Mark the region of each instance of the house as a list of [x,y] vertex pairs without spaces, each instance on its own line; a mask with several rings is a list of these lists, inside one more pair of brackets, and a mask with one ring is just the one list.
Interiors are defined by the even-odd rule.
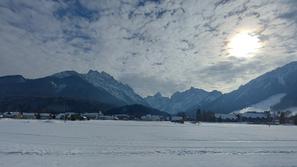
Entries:
[[72,121],[79,120],[85,120],[85,117],[81,116],[81,114],[79,113],[76,113],[68,115],[67,119]]
[[267,121],[269,119],[269,115],[268,114],[264,112],[259,112],[252,111],[244,113],[243,113],[239,116],[242,118],[239,118],[243,121],[252,122],[260,122]]
[[64,113],[60,113],[56,115],[56,119],[63,120],[67,119],[66,118],[66,114]]
[[69,120],[71,116],[77,114],[72,112],[67,112],[65,113],[60,113],[56,115],[55,116],[56,119],[63,120]]
[[35,119],[36,117],[35,118],[35,113],[23,113],[22,116],[23,119]]
[[252,112],[248,112],[241,114],[242,119],[243,118],[258,119],[265,119],[269,116],[265,113],[261,112],[254,112],[250,111]]
[[95,120],[99,119],[100,116],[102,116],[104,115],[100,112],[96,113],[86,113],[82,114],[82,116],[88,118],[86,119],[90,120],[93,119],[91,120]]
[[148,115],[141,116],[141,120],[148,121],[161,121],[162,119],[162,117],[158,115],[152,115],[148,114]]
[[19,113],[20,112],[4,112],[3,115],[4,118],[17,118],[17,117]]
[[172,116],[171,118],[171,122],[180,123],[184,123],[184,118],[181,116]]
[[118,114],[114,116],[119,120],[130,120],[130,116],[126,114]]
[[117,120],[118,118],[114,116],[102,115],[101,117],[100,115],[98,119],[101,120]]
[[216,120],[220,122],[220,121],[227,122],[233,122],[237,120],[237,116],[236,115],[232,113],[228,114],[225,114],[215,113],[215,116]]
[[35,115],[36,119],[51,119],[52,117],[51,113],[36,113]]

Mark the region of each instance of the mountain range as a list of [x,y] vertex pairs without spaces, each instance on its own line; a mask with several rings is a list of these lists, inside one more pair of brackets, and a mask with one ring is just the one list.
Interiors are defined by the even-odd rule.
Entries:
[[297,106],[297,100],[296,96],[297,90],[297,62],[293,62],[262,75],[233,91],[225,94],[210,104],[206,104],[204,107],[210,110],[226,113],[242,109],[265,100],[273,96],[280,94],[284,94],[284,97],[280,99],[280,102],[271,106],[270,105],[271,109],[276,110],[281,110],[292,107]]
[[[246,84],[241,86],[237,89],[229,93],[223,94],[217,91],[208,92],[200,89],[192,88],[183,92],[177,92],[170,97],[164,97],[159,93],[153,96],[146,97],[147,102],[153,107],[174,113],[179,112],[190,112],[194,110],[201,109],[221,113],[228,113],[241,110],[257,104],[265,102],[265,106],[266,110],[283,110],[297,106],[297,62],[291,62],[291,63],[264,74],[252,80]],[[268,100],[276,96],[279,97],[279,101],[273,100],[273,103]]]
[[[141,105],[143,109],[149,111],[153,110],[148,105],[144,99],[135,93],[129,86],[118,81],[108,74],[104,72],[99,72],[90,70],[87,74],[81,74],[74,71],[66,71],[54,74],[46,77],[34,79],[27,79],[20,75],[17,75],[0,77],[0,112],[10,111],[33,112],[96,112],[101,111],[106,112],[111,109],[123,106],[137,104]],[[160,111],[154,109],[154,113],[160,112],[160,116],[164,114]]]
[[[89,83],[98,89],[102,89],[109,93],[112,96],[119,100],[123,104],[138,104],[147,105],[146,101],[140,96],[134,92],[134,91],[131,87],[116,80],[110,75],[104,71],[100,72],[92,70],[89,70],[89,72],[85,74],[80,74],[74,71],[66,71],[55,74],[50,77],[56,77],[61,79],[66,78],[70,76],[76,76]],[[113,102],[109,102],[107,103],[111,103]]]
[[161,93],[158,93],[153,96],[149,96],[145,98],[149,105],[153,107],[157,108],[161,110],[166,111],[172,114],[175,114],[179,112],[183,112],[198,108],[204,105],[212,103],[215,100],[219,97],[222,96],[222,92],[216,91],[209,92],[202,89],[191,87],[191,88],[185,91],[181,92],[177,92],[173,94],[170,98],[162,96]]
[[152,108],[172,114],[176,114],[179,112],[192,112],[199,109],[221,113],[227,113],[240,111],[255,110],[260,106],[264,110],[282,110],[297,106],[297,62],[291,62],[291,63],[264,74],[252,80],[246,84],[231,92],[224,94],[215,90],[210,92],[205,90],[192,87],[182,92],[176,92],[170,97],[164,97],[159,93],[144,98],[135,93],[133,89],[126,84],[121,83],[105,72],[100,72],[91,70],[87,73],[83,74],[73,71],[65,71],[41,78],[33,79],[27,79],[20,75],[6,76],[0,77],[0,111],[13,111],[21,108],[24,110],[35,110],[37,111],[54,109],[57,111],[61,111],[65,110],[81,112],[86,111],[95,111],[100,110],[105,111],[116,108],[113,112],[118,111],[123,112],[133,107],[133,112],[141,107],[136,106],[132,107],[124,107],[127,106],[132,106],[136,104],[148,108],[144,110],[155,112]]

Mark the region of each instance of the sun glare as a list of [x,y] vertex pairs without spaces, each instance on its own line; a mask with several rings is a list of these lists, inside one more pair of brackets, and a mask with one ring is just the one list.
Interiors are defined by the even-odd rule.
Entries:
[[239,58],[249,58],[253,57],[261,46],[261,43],[257,35],[253,35],[252,33],[246,32],[241,32],[237,34],[230,40],[230,41],[228,45],[229,55],[232,56]]

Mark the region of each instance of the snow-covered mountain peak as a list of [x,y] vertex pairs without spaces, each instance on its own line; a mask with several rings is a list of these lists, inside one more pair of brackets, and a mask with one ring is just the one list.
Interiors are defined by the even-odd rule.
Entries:
[[97,87],[103,88],[114,96],[128,104],[146,104],[146,103],[140,96],[136,94],[132,88],[127,85],[120,82],[113,78],[112,76],[105,72],[104,71],[100,72],[92,70],[91,70],[86,74],[82,74],[82,77],[92,84]]
[[91,84],[96,87],[104,89],[106,91],[115,97],[124,102],[127,104],[142,104],[146,105],[147,104],[142,97],[141,97],[135,93],[133,89],[126,84],[124,84],[118,81],[113,77],[107,73],[103,71],[99,72],[95,70],[89,70],[87,73],[83,74],[78,73],[74,71],[65,71],[51,75],[54,77],[63,78],[71,76],[78,76]]
[[99,72],[95,70],[89,70],[87,74],[85,75],[99,78],[101,78],[113,80],[115,80],[111,75],[103,71],[101,72]]
[[[184,98],[193,97],[193,96],[197,98],[198,97],[202,97],[209,94],[211,94],[214,92],[209,92],[202,89],[197,88],[193,87],[189,87],[191,88],[182,92],[179,92],[179,91],[175,93],[171,96],[171,99],[180,98]],[[219,91],[215,91],[215,92],[220,93]]]
[[163,97],[159,92],[157,93],[153,96],[147,96],[146,100],[151,106],[156,108],[162,110],[166,111],[170,113],[184,112],[190,109],[197,107],[203,103],[207,103],[211,102],[223,94],[219,91],[215,91],[209,92],[202,89],[197,88],[193,87],[190,87],[189,89],[182,92],[176,91],[170,98],[166,97]]

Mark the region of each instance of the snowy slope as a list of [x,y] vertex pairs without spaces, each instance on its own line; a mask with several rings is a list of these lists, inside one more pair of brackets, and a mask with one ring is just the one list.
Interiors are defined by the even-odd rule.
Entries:
[[159,92],[154,95],[152,96],[147,96],[145,99],[146,102],[151,106],[160,110],[165,111],[168,104],[169,104],[170,100],[170,98],[169,97],[165,97]]
[[[296,92],[297,78],[297,62],[292,62],[288,64],[266,73],[252,80],[246,84],[231,92],[225,94],[215,101],[207,106],[206,106],[209,110],[217,112],[227,113],[245,108],[246,106],[250,106],[260,102],[274,95],[282,93],[286,93],[288,95],[292,92]],[[294,96],[288,96],[288,99],[286,97],[286,101],[290,101],[290,104],[297,104],[297,98]],[[280,107],[287,108],[285,100],[282,104],[285,105]]]
[[244,108],[240,110],[234,111],[235,112],[243,113],[251,111],[261,112],[268,111],[272,108],[270,107],[272,107],[280,102],[282,98],[287,94],[283,93],[279,93],[281,94],[277,94],[270,97],[258,103],[252,105],[248,107]]
[[174,114],[178,112],[184,112],[188,111],[188,110],[199,106],[203,104],[212,102],[213,101],[222,95],[220,91],[215,91],[209,92],[202,89],[191,87],[191,88],[185,91],[181,92],[177,92],[173,94],[170,98],[166,97],[164,97],[159,93],[153,96],[149,96],[144,99],[151,105],[151,106],[169,113]]
[[147,105],[147,104],[142,97],[135,93],[133,89],[127,85],[120,82],[115,79],[110,75],[103,71],[101,72],[90,70],[88,73],[84,74],[80,74],[74,71],[66,71],[54,74],[55,75],[51,75],[55,77],[62,78],[67,77],[75,75],[79,76],[84,79],[88,82],[92,84],[92,85],[101,89],[103,89],[121,101],[125,102],[127,104],[140,104]]
[[94,85],[94,86],[99,87],[104,89],[111,94],[121,100],[127,103],[128,104],[140,104],[147,105],[147,104],[142,97],[135,93],[133,89],[127,85],[120,82],[116,80],[110,75],[103,71],[101,72],[91,70],[86,74],[81,75],[88,81]]

